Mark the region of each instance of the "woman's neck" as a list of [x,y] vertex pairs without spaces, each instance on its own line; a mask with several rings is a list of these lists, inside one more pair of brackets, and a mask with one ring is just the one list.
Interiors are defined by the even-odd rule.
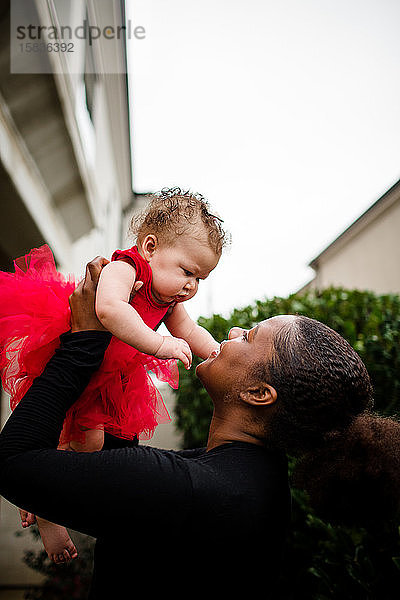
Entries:
[[207,451],[223,444],[235,442],[245,442],[263,446],[265,442],[263,438],[243,429],[243,419],[238,419],[231,415],[228,419],[226,416],[219,416],[214,413],[210,425],[207,446]]

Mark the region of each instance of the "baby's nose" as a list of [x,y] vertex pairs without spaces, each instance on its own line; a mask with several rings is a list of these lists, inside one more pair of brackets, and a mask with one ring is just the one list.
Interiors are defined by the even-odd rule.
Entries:
[[195,289],[196,285],[196,284],[195,280],[190,280],[185,284],[184,289],[190,290]]

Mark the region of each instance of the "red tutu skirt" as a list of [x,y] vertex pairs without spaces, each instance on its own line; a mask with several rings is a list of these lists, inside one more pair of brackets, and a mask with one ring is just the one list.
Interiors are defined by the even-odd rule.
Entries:
[[[51,250],[45,245],[14,261],[15,273],[0,272],[0,368],[3,387],[10,394],[12,411],[26,393],[35,378],[40,374],[60,343],[59,336],[70,329],[70,315],[69,298],[76,285],[73,276],[67,278],[57,272]],[[101,367],[93,376],[85,391],[67,412],[60,438],[60,445],[72,441],[84,442],[84,428],[104,430],[118,437],[132,439],[136,436],[143,440],[151,438],[157,425],[171,420],[160,393],[153,381],[151,372],[160,380],[176,389],[178,385],[178,368],[175,360],[162,360],[140,352],[112,336]]]

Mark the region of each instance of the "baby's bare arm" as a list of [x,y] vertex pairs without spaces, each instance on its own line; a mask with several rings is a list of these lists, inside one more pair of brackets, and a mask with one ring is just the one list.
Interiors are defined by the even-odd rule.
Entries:
[[163,342],[162,336],[147,326],[137,312],[129,303],[129,298],[135,282],[136,274],[134,267],[124,261],[114,261],[105,266],[101,273],[96,296],[96,313],[103,326],[115,336],[144,353],[155,354]]
[[119,339],[137,349],[141,352],[163,358],[175,358],[181,360],[188,369],[191,362],[191,356],[190,349],[183,340],[175,340],[161,335],[146,325],[138,313],[129,303],[130,294],[134,287],[136,276],[136,271],[132,265],[124,261],[114,261],[105,266],[101,273],[96,296],[96,313],[102,325]]
[[165,321],[166,326],[172,335],[182,338],[187,341],[193,353],[203,359],[207,358],[212,350],[219,349],[219,344],[207,330],[194,322],[190,317],[182,304],[177,304],[171,314]]

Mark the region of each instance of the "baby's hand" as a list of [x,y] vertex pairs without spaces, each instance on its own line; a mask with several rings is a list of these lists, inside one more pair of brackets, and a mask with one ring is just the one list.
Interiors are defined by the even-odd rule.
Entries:
[[182,361],[186,369],[190,368],[192,360],[192,354],[189,346],[187,342],[183,339],[177,338],[170,336],[163,336],[163,340],[161,345],[155,355],[157,357],[166,359],[170,358],[174,358]]

